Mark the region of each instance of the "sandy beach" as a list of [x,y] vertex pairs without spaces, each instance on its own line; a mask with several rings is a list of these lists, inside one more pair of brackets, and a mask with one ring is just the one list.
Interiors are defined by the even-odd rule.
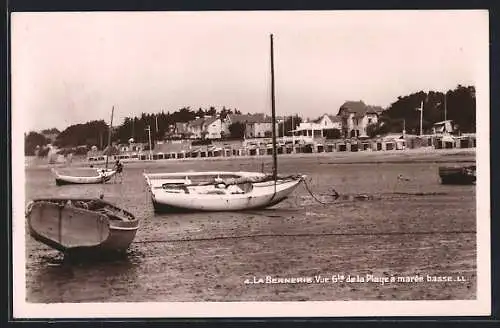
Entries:
[[[60,257],[57,252],[31,239],[26,238],[27,301],[36,303],[77,302],[210,301],[310,301],[343,300],[461,300],[476,298],[476,231],[475,186],[448,186],[440,184],[437,169],[439,165],[476,162],[474,150],[456,150],[301,154],[279,156],[280,174],[302,173],[308,176],[307,182],[317,197],[328,205],[319,205],[302,186],[286,201],[270,209],[247,212],[172,214],[154,214],[141,172],[204,170],[260,170],[263,163],[266,170],[271,168],[271,157],[169,160],[125,163],[124,184],[114,183],[86,187],[78,186],[56,187],[48,165],[26,167],[26,198],[66,196],[73,197],[96,196],[102,192],[106,199],[129,210],[141,220],[141,226],[126,258],[107,262],[54,265]],[[333,201],[331,194],[332,187],[343,196]],[[406,181],[397,180],[398,174],[407,177]]]

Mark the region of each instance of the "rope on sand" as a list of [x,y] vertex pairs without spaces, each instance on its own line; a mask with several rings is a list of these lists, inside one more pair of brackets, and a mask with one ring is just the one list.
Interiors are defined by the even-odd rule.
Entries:
[[311,237],[334,236],[392,236],[415,235],[433,235],[442,234],[446,235],[453,234],[475,234],[476,230],[451,230],[449,231],[416,231],[412,232],[410,231],[364,232],[346,232],[318,233],[308,233],[286,234],[261,234],[251,235],[229,236],[220,236],[201,238],[191,238],[169,239],[144,240],[140,241],[133,241],[132,244],[166,243],[181,242],[210,241],[219,240],[236,239],[257,238],[290,237]]
[[[307,183],[305,179],[303,179],[304,185],[306,189],[313,199],[319,203],[323,205],[329,205],[329,203],[326,203],[322,201],[316,196],[313,193]],[[338,193],[334,188],[332,198],[333,196],[334,200],[338,199],[340,195]]]

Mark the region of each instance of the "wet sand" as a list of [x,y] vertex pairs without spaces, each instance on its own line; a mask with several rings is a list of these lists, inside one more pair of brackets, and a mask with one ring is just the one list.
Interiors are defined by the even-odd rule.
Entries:
[[[106,199],[134,213],[141,221],[141,226],[126,258],[106,262],[53,265],[60,254],[28,237],[26,241],[27,302],[130,302],[153,301],[292,301],[377,300],[421,300],[476,299],[476,235],[475,186],[447,186],[439,184],[438,165],[475,162],[474,153],[470,151],[446,152],[439,153],[398,153],[382,155],[329,154],[280,157],[280,174],[300,173],[308,175],[308,185],[325,205],[318,204],[302,185],[289,199],[271,209],[247,212],[173,214],[154,214],[142,175],[144,169],[149,172],[199,170],[260,170],[263,162],[267,171],[271,168],[271,157],[239,158],[228,160],[203,160],[126,163],[123,183],[89,186],[56,186],[48,167],[26,168],[26,191],[28,200],[37,197],[96,197],[103,192]],[[367,279],[369,275],[382,279],[415,277],[424,279],[418,282],[347,282],[348,276]],[[320,277],[345,276],[341,282],[315,281]],[[449,275],[455,281],[435,282],[426,280]],[[292,282],[291,278],[313,278],[313,283]],[[332,199],[332,187],[343,196],[337,200]],[[287,283],[265,283],[273,280],[279,282],[280,277],[290,279]],[[401,173],[406,181],[397,178]]]

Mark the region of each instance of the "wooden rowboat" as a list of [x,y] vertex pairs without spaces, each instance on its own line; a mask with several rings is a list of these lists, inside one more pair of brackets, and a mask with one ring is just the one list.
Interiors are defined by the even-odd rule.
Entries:
[[107,202],[99,199],[35,199],[27,205],[26,214],[30,235],[36,240],[64,253],[69,253],[78,251],[95,252],[123,252],[127,249],[135,237],[139,224],[134,215]]

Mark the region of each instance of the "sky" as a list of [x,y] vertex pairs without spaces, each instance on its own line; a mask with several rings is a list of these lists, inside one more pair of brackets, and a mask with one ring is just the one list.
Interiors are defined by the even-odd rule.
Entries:
[[256,11],[238,12],[97,12],[75,13],[13,13],[11,19],[11,63],[12,111],[21,116],[24,132],[56,127],[61,130],[73,124],[102,119],[109,123],[111,107],[115,106],[114,125],[121,124],[125,117],[149,113],[174,111],[186,105],[195,110],[209,106],[235,108],[245,113],[271,113],[270,54],[270,33],[274,35],[276,102],[277,115],[298,114],[305,118],[316,118],[324,113],[336,115],[341,105],[348,100],[363,100],[366,104],[387,107],[400,96],[420,91],[444,91],[461,85],[475,85],[488,64],[488,11],[450,11],[285,11],[275,12]]

